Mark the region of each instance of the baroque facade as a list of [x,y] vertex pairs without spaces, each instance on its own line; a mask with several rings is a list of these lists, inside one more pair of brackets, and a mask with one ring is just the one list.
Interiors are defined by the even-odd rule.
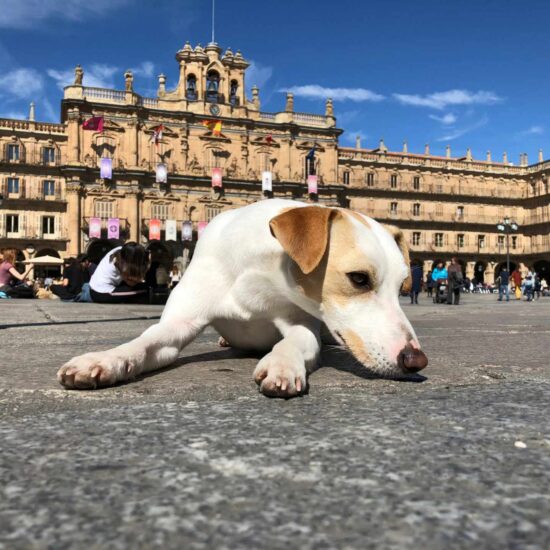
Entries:
[[[132,72],[125,72],[125,90],[83,87],[83,70],[77,66],[74,83],[64,89],[60,124],[35,122],[32,108],[28,121],[0,119],[0,195],[0,247],[15,247],[27,258],[46,253],[66,257],[86,251],[97,260],[107,249],[127,239],[148,245],[156,258],[167,263],[189,256],[201,226],[222,211],[273,196],[351,208],[400,227],[408,239],[411,255],[429,269],[434,260],[460,256],[468,276],[491,282],[506,254],[505,237],[497,233],[496,224],[507,216],[517,222],[521,229],[509,239],[512,264],[550,274],[550,226],[549,205],[550,161],[528,165],[525,156],[517,167],[504,158],[502,162],[472,160],[469,151],[464,158],[431,156],[427,147],[424,155],[388,151],[383,142],[374,150],[341,147],[331,99],[327,100],[324,115],[295,112],[292,93],[287,94],[284,110],[276,113],[261,112],[259,89],[253,87],[251,99],[245,96],[245,74],[249,63],[240,55],[211,43],[205,48],[186,45],[175,54],[179,67],[179,81],[173,90],[166,89],[166,77],[160,74],[157,98],[147,98],[134,92]],[[119,241],[108,240],[107,222],[114,218],[119,220]],[[102,225],[100,238],[89,239],[90,220],[100,218]],[[102,116],[102,131],[83,129],[83,121]],[[111,159],[112,178],[100,178],[100,159]],[[166,240],[165,220],[177,221],[176,240]],[[151,220],[161,224],[160,240],[149,241]],[[165,183],[157,183],[156,168],[161,163],[169,173]],[[212,187],[212,169],[221,169],[223,187]],[[182,240],[183,222],[192,222],[193,240]],[[261,180],[264,172],[272,173],[272,191],[263,190]],[[317,193],[309,193],[306,181],[311,174],[317,177]],[[162,136],[154,136],[162,126]]]

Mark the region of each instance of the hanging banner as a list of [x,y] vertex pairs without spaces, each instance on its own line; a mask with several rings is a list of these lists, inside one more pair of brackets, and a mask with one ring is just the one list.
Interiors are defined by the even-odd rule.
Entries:
[[182,225],[182,240],[185,241],[192,241],[193,231],[192,221],[184,221]]
[[89,237],[92,238],[101,238],[101,218],[96,217],[92,217],[91,219],[90,217],[89,230]]
[[212,187],[223,187],[222,180],[222,169],[220,168],[213,168],[212,171]]
[[309,175],[307,180],[308,186],[308,193],[311,194],[317,194],[318,192],[318,179],[316,175]]
[[206,228],[209,222],[201,221],[199,222],[198,223],[198,238],[200,238],[203,232]]
[[272,190],[272,172],[270,171],[263,171],[262,174],[262,191],[267,191],[271,192]]
[[168,242],[168,240],[175,241],[177,240],[177,224],[176,220],[169,219],[165,221],[165,226],[166,236],[165,238]]
[[155,240],[160,240],[161,236],[161,223],[159,219],[151,219],[149,225],[149,239],[150,241]]
[[108,158],[101,158],[100,161],[100,178],[105,179],[112,179],[112,159]]
[[158,163],[156,169],[156,183],[167,183],[167,165],[162,163]]
[[119,239],[120,233],[120,222],[119,218],[109,218],[108,221],[107,229],[108,233],[108,238],[111,239]]

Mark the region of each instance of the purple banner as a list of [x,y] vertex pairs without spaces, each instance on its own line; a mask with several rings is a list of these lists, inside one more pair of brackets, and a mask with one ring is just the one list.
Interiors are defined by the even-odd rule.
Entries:
[[120,223],[119,218],[109,218],[107,227],[108,231],[108,238],[111,239],[119,239],[120,233]]
[[101,158],[100,165],[100,178],[105,179],[112,179],[112,159],[108,158]]

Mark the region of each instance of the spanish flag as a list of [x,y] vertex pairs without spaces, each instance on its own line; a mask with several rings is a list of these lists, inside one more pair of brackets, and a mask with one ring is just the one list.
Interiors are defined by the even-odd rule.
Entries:
[[219,136],[221,135],[222,127],[222,122],[218,120],[203,120],[201,123],[211,131],[213,136]]

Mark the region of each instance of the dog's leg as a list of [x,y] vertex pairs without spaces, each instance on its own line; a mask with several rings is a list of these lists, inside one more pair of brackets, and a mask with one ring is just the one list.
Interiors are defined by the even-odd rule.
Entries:
[[283,339],[274,346],[271,352],[261,359],[255,369],[254,374],[255,381],[260,385],[260,391],[266,395],[277,397],[293,397],[305,391],[307,387],[307,371],[317,363],[320,351],[320,322],[312,318],[296,324],[290,323],[276,322],[277,327],[283,335]]
[[189,344],[208,324],[207,320],[201,321],[196,319],[191,321],[181,317],[163,317],[159,323],[150,327],[140,336],[129,342],[112,349],[101,352],[92,352],[73,358],[62,367],[57,374],[58,381],[67,388],[86,389],[93,389],[100,386],[107,386],[133,378],[142,373],[158,369],[172,363],[177,359],[182,348]]

